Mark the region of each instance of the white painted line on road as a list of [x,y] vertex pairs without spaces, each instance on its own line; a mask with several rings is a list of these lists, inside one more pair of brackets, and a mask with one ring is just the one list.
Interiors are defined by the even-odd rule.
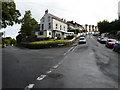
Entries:
[[24,90],[29,90],[33,88],[35,84],[28,84],[30,85],[26,86]]
[[73,48],[71,52],[72,52],[78,47],[76,46],[75,45],[74,50]]
[[53,71],[47,71],[47,74],[51,73]]
[[65,53],[63,54],[65,55],[71,51],[74,47],[72,47]]
[[38,77],[37,80],[39,80],[39,81],[44,79],[46,76],[47,75],[42,75]]
[[28,88],[33,88],[34,86],[34,84],[30,84],[29,83]]
[[50,69],[51,73],[54,69],[52,69],[54,68]]
[[56,65],[52,67],[54,68],[55,69],[60,65]]

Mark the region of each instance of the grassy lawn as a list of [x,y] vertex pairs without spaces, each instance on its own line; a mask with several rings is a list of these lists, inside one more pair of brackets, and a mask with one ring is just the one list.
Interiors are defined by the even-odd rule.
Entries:
[[65,41],[69,41],[67,40],[49,40],[45,41],[40,41],[30,42],[30,44],[39,43],[41,43],[52,42]]

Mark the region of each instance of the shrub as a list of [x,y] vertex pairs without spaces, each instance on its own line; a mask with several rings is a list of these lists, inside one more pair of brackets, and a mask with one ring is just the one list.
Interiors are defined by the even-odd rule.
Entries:
[[61,39],[60,35],[58,38],[57,36],[57,40]]
[[66,40],[67,39],[73,39],[74,37],[74,35],[69,36],[71,35],[67,36]]
[[[54,42],[40,43],[21,43],[21,46],[31,49],[40,49],[45,48],[58,47],[65,46],[69,46],[74,42],[70,41],[57,41],[59,42]],[[60,46],[60,44],[61,44],[61,45]]]

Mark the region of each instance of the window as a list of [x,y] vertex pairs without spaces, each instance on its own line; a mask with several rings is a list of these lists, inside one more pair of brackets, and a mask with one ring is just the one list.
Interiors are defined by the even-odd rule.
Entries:
[[44,24],[42,24],[42,30],[44,30]]
[[49,35],[51,35],[51,32],[49,32]]
[[49,23],[48,26],[49,26],[48,29],[51,29],[51,23]]
[[62,30],[62,26],[60,24],[60,30]]
[[64,25],[64,29],[65,31],[65,27]]
[[48,18],[48,21],[50,21],[50,15]]
[[58,28],[58,24],[56,24],[56,30]]
[[39,35],[43,35],[43,31],[41,31],[40,30]]

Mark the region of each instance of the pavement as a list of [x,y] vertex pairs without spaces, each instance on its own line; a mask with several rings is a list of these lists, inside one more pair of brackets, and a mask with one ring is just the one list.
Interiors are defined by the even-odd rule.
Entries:
[[89,34],[86,38],[87,40],[87,44],[80,44],[69,47],[50,48],[48,49],[36,49],[38,50],[31,49],[27,49],[23,48],[23,49],[15,47],[8,47],[3,49],[3,62],[2,66],[3,70],[3,79],[2,84],[3,82],[3,88],[23,88],[27,89],[38,88],[118,88],[118,64],[119,54],[115,52],[111,49],[106,48],[104,45],[97,42],[96,38],[90,35]]

